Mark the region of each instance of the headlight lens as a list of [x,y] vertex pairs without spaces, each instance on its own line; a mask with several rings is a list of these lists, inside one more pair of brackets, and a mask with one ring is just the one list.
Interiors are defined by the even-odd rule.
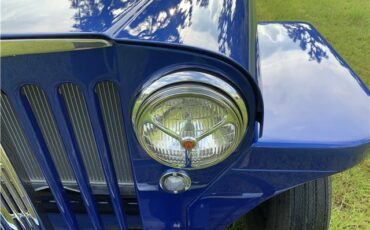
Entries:
[[[165,85],[156,90],[151,89],[152,93],[148,93],[140,99],[138,101],[133,114],[133,120],[136,134],[140,143],[150,156],[161,163],[176,168],[204,168],[215,164],[223,160],[233,152],[238,145],[245,131],[246,119],[246,114],[241,114],[237,104],[232,98],[235,94],[229,95],[212,86],[201,84],[197,82],[182,81],[175,84]],[[210,76],[213,80],[216,77]],[[206,83],[212,83],[211,80]],[[245,107],[241,109],[246,111]]]

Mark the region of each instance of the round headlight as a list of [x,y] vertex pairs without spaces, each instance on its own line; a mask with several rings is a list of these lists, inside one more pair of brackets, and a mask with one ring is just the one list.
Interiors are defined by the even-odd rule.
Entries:
[[245,104],[235,89],[225,82],[218,78],[206,73],[191,71],[174,73],[161,78],[143,90],[134,107],[133,114],[133,122],[137,138],[144,149],[152,158],[163,164],[176,168],[203,168],[219,163],[231,154],[239,144],[246,130],[247,122],[247,112]]

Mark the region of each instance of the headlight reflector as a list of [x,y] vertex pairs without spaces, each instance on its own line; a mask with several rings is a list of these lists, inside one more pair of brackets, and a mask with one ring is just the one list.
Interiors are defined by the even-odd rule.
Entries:
[[[147,91],[144,90],[135,105],[133,115],[133,121],[136,134],[140,143],[150,156],[161,163],[176,168],[202,168],[211,166],[223,160],[233,152],[240,142],[245,132],[247,119],[245,103],[240,103],[240,98],[234,89],[229,93],[222,90],[231,88],[229,84],[215,77],[204,73],[203,77],[211,78],[212,81],[200,82],[201,78],[195,78],[191,81],[178,78],[176,82],[174,75],[171,79],[176,84],[172,84],[167,80],[168,85],[162,85],[159,87],[148,87]],[[214,80],[218,83],[224,82],[225,88],[223,89],[217,89],[217,84],[212,86]],[[193,76],[190,71],[187,76]],[[241,104],[243,108],[238,108]],[[211,84],[207,85],[203,83]]]

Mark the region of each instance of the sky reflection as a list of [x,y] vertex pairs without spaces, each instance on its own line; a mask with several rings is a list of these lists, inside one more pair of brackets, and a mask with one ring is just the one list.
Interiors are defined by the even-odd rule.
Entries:
[[29,0],[18,0],[14,1],[7,1],[2,5],[1,14],[2,34],[30,35],[47,34],[84,33],[104,34],[117,39],[133,39],[186,45],[204,49],[223,54],[232,58],[245,67],[248,63],[248,34],[249,18],[247,14],[248,1],[240,0],[173,0],[169,1],[155,0],[43,0],[36,1]]
[[[248,26],[244,20],[246,16],[244,10],[243,12],[236,10],[236,7],[243,7],[243,1],[225,0],[176,0],[172,1],[155,1],[146,8],[144,13],[140,15],[127,26],[120,31],[117,37],[123,38],[155,41],[184,44],[198,47],[214,51],[220,52],[229,56],[233,56],[238,59],[246,59],[248,39],[246,39]],[[246,31],[242,30],[244,37],[235,32],[240,30],[244,25]]]
[[273,23],[259,25],[258,30],[261,63],[260,74],[260,83],[263,95],[265,110],[264,135],[261,141],[266,142],[279,140],[294,143],[300,142],[324,144],[349,142],[370,139],[370,101],[367,88],[358,79],[353,72],[327,45],[319,34],[310,26],[300,23]]

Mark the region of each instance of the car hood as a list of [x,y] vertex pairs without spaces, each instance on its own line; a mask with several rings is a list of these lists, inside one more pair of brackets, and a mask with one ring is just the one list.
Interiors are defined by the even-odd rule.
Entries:
[[2,38],[44,37],[94,35],[103,35],[115,40],[136,40],[150,42],[155,42],[193,47],[217,53],[231,59],[248,71],[249,31],[250,20],[248,15],[249,7],[249,1],[241,0],[173,0],[169,1],[155,0],[41,0],[37,1],[29,0],[18,0],[14,1],[6,1],[2,6],[1,12]]

